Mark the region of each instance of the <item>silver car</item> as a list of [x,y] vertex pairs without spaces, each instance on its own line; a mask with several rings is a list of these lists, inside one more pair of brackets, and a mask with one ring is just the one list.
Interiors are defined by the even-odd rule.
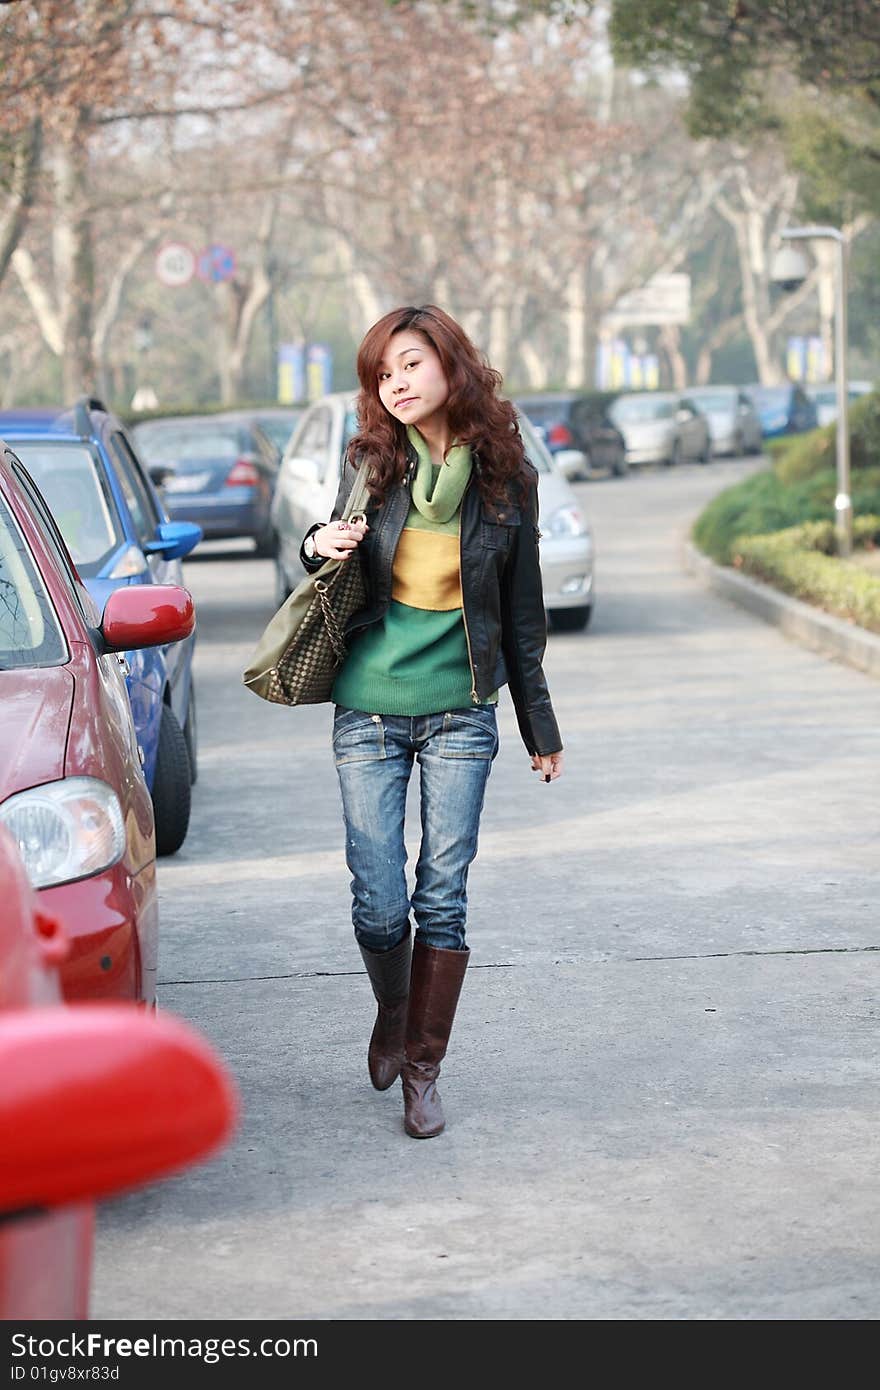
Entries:
[[[278,540],[276,556],[276,601],[280,605],[305,576],[298,553],[303,536],[312,524],[329,520],[338,489],[344,452],[357,427],[354,396],[349,393],[332,393],[315,402],[306,410],[283,455],[272,506],[272,521]],[[553,627],[562,630],[583,630],[591,618],[593,602],[593,537],[574,492],[526,418],[519,413],[519,422],[529,459],[539,472],[539,502],[541,533],[541,567],[545,604]]]
[[660,463],[666,465],[674,465],[689,461],[708,462],[711,457],[712,445],[708,422],[689,395],[670,392],[639,392],[622,394],[609,407],[609,415],[625,438],[627,464]]
[[736,386],[708,385],[689,389],[687,396],[707,418],[712,441],[713,455],[761,454],[763,437],[760,419],[748,395]]

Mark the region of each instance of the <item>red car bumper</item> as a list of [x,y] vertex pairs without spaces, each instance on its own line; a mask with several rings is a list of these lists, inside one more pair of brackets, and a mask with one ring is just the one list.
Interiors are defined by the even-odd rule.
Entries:
[[70,942],[70,954],[60,967],[62,993],[66,1002],[108,1000],[153,1003],[155,996],[158,948],[158,909],[155,863],[150,863],[132,878],[122,861],[100,875],[40,891],[40,903],[61,919]]

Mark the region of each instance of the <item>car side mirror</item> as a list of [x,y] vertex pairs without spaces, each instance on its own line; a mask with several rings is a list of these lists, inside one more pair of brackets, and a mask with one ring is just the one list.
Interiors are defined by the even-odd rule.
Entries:
[[203,537],[202,528],[194,523],[174,521],[164,521],[158,525],[155,540],[146,542],[142,548],[146,554],[160,554],[167,560],[182,557],[191,552]]
[[103,1004],[35,1008],[3,1016],[0,1024],[0,1213],[26,1213],[110,1195],[180,1169],[218,1148],[233,1133],[238,1106],[233,1080],[206,1041],[179,1020],[163,1015],[154,1018],[125,1005]]
[[192,597],[187,590],[175,585],[134,585],[115,590],[107,600],[99,629],[105,651],[124,651],[168,644],[188,637],[195,628],[195,611]]
[[172,466],[166,465],[153,465],[148,468],[149,476],[156,487],[160,488],[164,486],[168,479],[176,475],[176,471]]

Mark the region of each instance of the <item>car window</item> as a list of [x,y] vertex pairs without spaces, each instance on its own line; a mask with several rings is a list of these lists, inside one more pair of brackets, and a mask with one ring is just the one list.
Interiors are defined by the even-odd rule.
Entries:
[[754,404],[760,409],[775,407],[779,408],[788,406],[789,396],[789,387],[767,387],[757,386],[750,388],[749,393]]
[[322,406],[315,409],[306,417],[297,441],[296,454],[302,457],[314,460],[317,465],[320,479],[325,479],[330,463],[330,449],[332,438],[332,413],[329,407]]
[[141,544],[145,544],[154,538],[161,518],[137,461],[123,435],[115,431],[110,438],[110,450],[116,464],[118,477]]
[[675,408],[675,401],[669,397],[633,396],[621,396],[609,407],[609,414],[616,423],[633,423],[672,418]]
[[569,413],[570,401],[542,401],[526,399],[515,402],[519,407],[534,424],[545,425],[566,419]]
[[546,446],[529,419],[522,411],[518,411],[517,416],[521,434],[525,447],[527,457],[539,473],[548,473],[553,471],[554,466]]
[[163,424],[137,426],[136,439],[143,456],[150,463],[170,463],[209,459],[234,462],[240,453],[240,430],[238,424],[182,425]]
[[732,393],[726,392],[702,394],[695,397],[695,403],[698,408],[704,411],[716,411],[721,412],[730,411],[736,398]]
[[288,417],[260,416],[258,422],[264,432],[279,451],[283,452],[301,416],[301,412],[295,412]]
[[22,533],[4,500],[0,497],[0,670],[65,664],[68,659],[68,651],[46,588]]
[[88,446],[76,443],[48,443],[21,440],[14,448],[48,504],[73,559],[83,576],[96,575],[124,538],[121,521],[102,467]]

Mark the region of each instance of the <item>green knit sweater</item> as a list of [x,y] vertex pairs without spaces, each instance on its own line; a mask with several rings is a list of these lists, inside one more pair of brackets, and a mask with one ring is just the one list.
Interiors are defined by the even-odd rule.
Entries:
[[[420,456],[411,505],[393,561],[391,602],[385,617],[356,639],[336,679],[331,696],[335,703],[371,713],[416,716],[465,707],[474,703],[467,639],[462,610],[459,534],[461,499],[470,472],[469,457],[464,471],[461,458],[451,459],[463,480],[457,503],[433,509],[448,518],[439,522],[423,514],[416,501],[421,499],[426,511],[438,494],[438,480],[443,466],[433,465],[423,440],[413,429],[411,436]],[[496,691],[486,704],[498,701]],[[439,492],[449,494],[449,487],[440,487]]]

